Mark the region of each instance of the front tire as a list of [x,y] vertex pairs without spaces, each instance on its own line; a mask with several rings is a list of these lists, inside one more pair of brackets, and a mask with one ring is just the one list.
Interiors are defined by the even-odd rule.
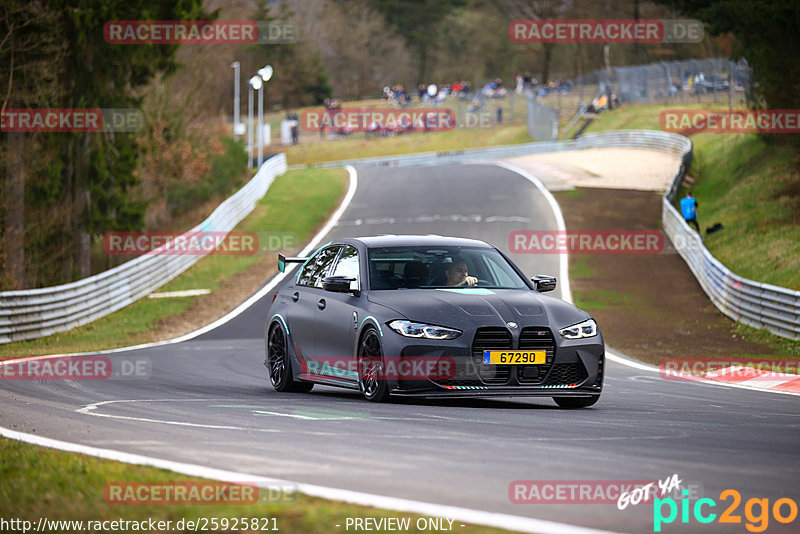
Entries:
[[268,332],[266,344],[266,362],[269,374],[270,381],[274,389],[279,392],[309,392],[313,387],[314,383],[304,382],[298,382],[294,380],[292,375],[291,360],[288,350],[288,341],[281,325],[275,322],[270,328]]
[[386,402],[390,397],[388,385],[385,375],[385,370],[382,350],[377,332],[372,328],[368,328],[359,343],[358,360],[359,388],[365,399],[371,402]]
[[554,397],[553,399],[559,407],[567,409],[576,409],[588,407],[594,405],[599,400],[600,396],[598,395],[594,395],[590,397]]

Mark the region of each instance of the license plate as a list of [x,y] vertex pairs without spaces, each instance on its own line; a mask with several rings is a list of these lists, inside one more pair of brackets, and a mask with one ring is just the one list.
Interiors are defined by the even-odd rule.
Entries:
[[544,364],[546,361],[546,351],[484,351],[483,363],[492,365],[517,364]]

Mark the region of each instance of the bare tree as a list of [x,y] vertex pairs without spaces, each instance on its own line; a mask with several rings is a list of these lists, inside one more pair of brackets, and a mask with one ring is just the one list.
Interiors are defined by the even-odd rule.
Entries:
[[[51,62],[57,59],[66,46],[51,27],[55,16],[39,1],[11,0],[0,7],[0,33],[5,35],[0,41],[0,78],[5,80],[0,114],[14,107],[48,107],[59,94]],[[11,289],[20,289],[26,287],[25,234],[25,197],[26,177],[29,171],[26,165],[26,135],[33,138],[37,135],[19,132],[8,132],[5,155],[0,161],[5,163],[5,173],[2,200],[3,216],[2,255],[1,259],[3,267],[2,285]]]
[[[545,20],[559,18],[566,10],[570,4],[564,0],[495,0],[503,12],[509,16],[509,22],[514,19]],[[546,84],[550,76],[551,62],[554,48],[557,43],[541,43],[543,53],[541,70],[542,74],[542,82]]]

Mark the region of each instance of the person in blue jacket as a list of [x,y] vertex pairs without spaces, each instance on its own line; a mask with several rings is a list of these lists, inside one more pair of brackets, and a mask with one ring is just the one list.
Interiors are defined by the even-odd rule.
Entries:
[[700,233],[700,229],[697,220],[697,209],[698,205],[690,190],[688,190],[685,197],[681,199],[680,204],[682,214],[687,223],[694,226],[698,233]]

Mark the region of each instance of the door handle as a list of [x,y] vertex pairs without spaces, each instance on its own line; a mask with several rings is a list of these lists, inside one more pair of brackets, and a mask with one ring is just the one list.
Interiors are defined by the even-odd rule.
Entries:
[[299,299],[299,292],[294,292],[291,297],[294,302],[297,302]]
[[325,299],[320,299],[317,305],[320,310],[322,310],[326,307],[326,303]]

